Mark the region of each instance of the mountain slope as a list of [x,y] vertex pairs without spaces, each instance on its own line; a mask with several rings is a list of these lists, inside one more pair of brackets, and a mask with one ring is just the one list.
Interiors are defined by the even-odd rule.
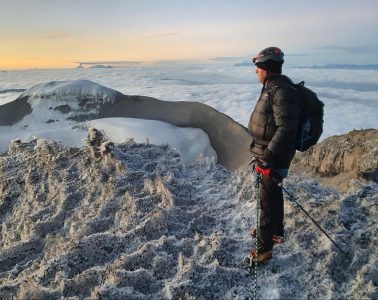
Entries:
[[[185,169],[178,154],[166,146],[129,143],[113,145],[95,130],[91,130],[85,147],[79,149],[66,147],[54,142],[35,140],[25,143],[13,141],[6,156],[0,158],[0,217],[2,225],[0,235],[0,296],[20,298],[51,298],[70,297],[108,299],[205,299],[213,298],[242,299],[253,296],[253,277],[240,267],[243,258],[254,244],[248,232],[256,224],[255,178],[248,169],[240,169],[233,173],[209,161],[201,160]],[[359,185],[345,195],[333,189],[322,188],[312,178],[292,176],[285,182],[285,186],[336,241],[354,259],[350,263],[337,250],[296,207],[287,200],[285,222],[287,241],[274,249],[274,258],[259,269],[259,297],[264,298],[345,298],[378,297],[376,289],[378,274],[376,253],[377,245],[377,185]]]

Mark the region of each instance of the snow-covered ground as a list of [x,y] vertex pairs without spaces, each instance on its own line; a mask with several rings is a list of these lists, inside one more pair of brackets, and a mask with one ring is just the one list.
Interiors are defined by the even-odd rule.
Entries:
[[[3,298],[61,299],[149,299],[251,299],[254,295],[254,277],[241,267],[243,258],[255,244],[249,233],[256,222],[256,204],[255,177],[247,168],[231,173],[209,160],[200,160],[185,169],[179,155],[168,146],[129,143],[116,145],[94,137],[93,132],[87,146],[80,149],[68,148],[54,142],[35,140],[28,143],[13,142],[10,148],[10,156],[0,158],[1,189],[0,294]],[[340,194],[334,190],[321,188],[310,177],[291,177],[285,183],[286,187],[350,256],[352,261],[344,257],[295,205],[286,200],[286,242],[274,248],[274,258],[263,266],[258,266],[258,296],[262,299],[348,299],[377,298],[377,193],[377,185],[358,186],[347,194]]]

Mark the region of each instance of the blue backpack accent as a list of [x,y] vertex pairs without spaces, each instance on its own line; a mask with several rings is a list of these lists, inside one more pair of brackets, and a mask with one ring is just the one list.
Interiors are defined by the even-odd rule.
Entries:
[[309,149],[309,148],[317,143],[323,131],[324,115],[324,103],[320,101],[316,94],[310,89],[304,86],[304,81],[303,81],[295,85],[300,95],[301,102],[301,106],[297,133],[296,144],[296,150],[303,152]]

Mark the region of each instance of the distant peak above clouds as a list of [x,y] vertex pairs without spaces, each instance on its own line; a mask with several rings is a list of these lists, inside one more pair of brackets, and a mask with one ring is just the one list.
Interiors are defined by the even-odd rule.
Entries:
[[378,70],[378,64],[334,64],[328,64],[324,65],[314,65],[309,68],[320,69],[338,69],[357,70]]
[[106,102],[113,102],[115,98],[116,91],[88,80],[82,80],[62,81],[55,81],[44,83],[38,84],[27,90],[19,97],[34,97],[45,98],[53,96],[63,98],[63,97],[88,98],[94,98],[97,102],[100,98]]
[[323,50],[327,50],[340,51],[345,52],[349,54],[376,54],[378,51],[378,44],[372,44],[374,45],[370,45],[350,46],[322,46],[314,48],[314,49]]
[[109,67],[116,67],[135,66],[140,65],[144,62],[140,61],[76,61],[73,63],[79,64],[78,68],[82,68],[85,66],[91,67],[99,65],[105,65]]

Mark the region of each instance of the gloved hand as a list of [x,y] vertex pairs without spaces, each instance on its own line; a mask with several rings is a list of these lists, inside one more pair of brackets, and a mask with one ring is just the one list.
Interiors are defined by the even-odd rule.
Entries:
[[270,174],[271,174],[273,166],[273,165],[258,158],[255,158],[253,162],[254,163],[254,167],[256,172],[262,174],[260,175],[266,176]]

